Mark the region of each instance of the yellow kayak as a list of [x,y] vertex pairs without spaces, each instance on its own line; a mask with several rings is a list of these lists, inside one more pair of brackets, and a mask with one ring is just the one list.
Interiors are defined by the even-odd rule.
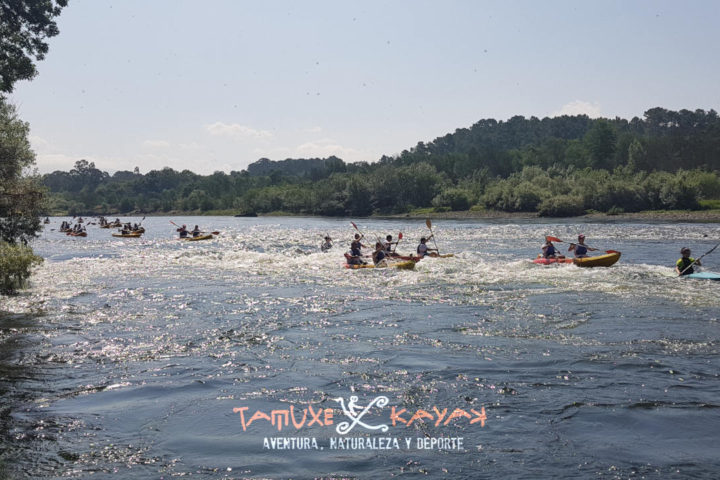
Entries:
[[195,237],[186,237],[185,240],[190,241],[196,241],[213,239],[215,237],[211,234],[205,234],[207,235],[202,235]]
[[580,267],[609,267],[617,262],[620,258],[622,252],[615,252],[607,254],[598,256],[581,258],[574,258],[573,261],[574,264]]
[[407,260],[409,261],[393,262],[388,263],[382,262],[377,265],[373,264],[357,265],[344,264],[345,268],[351,269],[382,268],[394,268],[406,270],[411,270],[415,268],[416,261],[411,260]]
[[139,238],[143,235],[140,233],[131,233],[127,234],[117,233],[113,233],[112,235],[113,237],[124,238]]

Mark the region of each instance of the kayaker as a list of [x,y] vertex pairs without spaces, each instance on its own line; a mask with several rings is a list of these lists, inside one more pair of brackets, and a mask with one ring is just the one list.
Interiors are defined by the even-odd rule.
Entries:
[[688,247],[683,247],[681,250],[682,257],[676,262],[676,272],[680,275],[686,275],[694,273],[694,269],[692,265],[701,266],[700,261],[696,261],[694,258],[690,257],[691,251]]
[[332,245],[332,240],[330,236],[325,236],[324,238],[324,242],[320,247],[322,252],[326,252],[332,248],[333,244]]
[[193,237],[198,237],[202,233],[198,225],[195,225],[194,229],[191,232]]
[[417,248],[417,253],[420,258],[427,256],[432,256],[432,252],[437,252],[437,249],[433,249],[428,247],[426,243],[434,237],[431,233],[430,237],[423,237],[420,239],[420,243]]
[[545,244],[543,244],[541,248],[542,250],[542,256],[545,258],[556,258],[557,254],[556,250],[554,246],[551,241],[547,240]]
[[385,247],[381,242],[377,242],[375,246],[375,250],[372,255],[373,263],[376,265],[386,259],[386,251]]
[[397,241],[393,242],[393,238],[392,235],[387,235],[386,238],[385,242],[382,244],[386,255],[389,256],[395,255],[393,249],[393,245],[397,245],[398,243]]
[[183,224],[182,227],[178,228],[177,231],[179,234],[179,238],[187,238],[189,234],[189,233],[185,224]]
[[362,236],[360,234],[356,233],[352,242],[351,242],[349,255],[346,255],[347,260],[348,264],[366,264],[362,259],[362,247],[366,247],[361,243]]
[[597,251],[597,249],[590,247],[585,244],[585,237],[582,233],[578,237],[578,244],[571,243],[568,251],[573,251],[575,258],[584,258],[588,257],[587,251]]

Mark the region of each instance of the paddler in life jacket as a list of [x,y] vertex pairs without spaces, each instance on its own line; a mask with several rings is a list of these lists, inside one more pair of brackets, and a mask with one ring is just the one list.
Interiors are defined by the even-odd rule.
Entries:
[[688,247],[683,247],[681,250],[682,257],[676,262],[676,272],[680,275],[686,275],[694,273],[694,267],[689,265],[694,265],[701,266],[700,262],[695,260],[694,258],[690,257],[691,251]]
[[189,233],[185,224],[183,224],[182,227],[178,228],[177,231],[179,234],[179,238],[187,238]]
[[326,252],[332,248],[333,244],[332,245],[332,240],[330,236],[325,236],[324,239],[324,243],[322,243],[320,247],[322,252]]
[[362,254],[361,250],[364,246],[361,242],[362,236],[356,232],[354,239],[351,243],[350,248],[350,253],[346,255],[347,263],[353,265],[360,265],[365,263],[362,259]]
[[582,233],[578,237],[578,244],[572,243],[570,245],[568,251],[573,251],[575,258],[584,258],[588,257],[587,251],[596,251],[597,249],[590,247],[585,244],[585,237]]
[[393,245],[397,245],[398,241],[393,242],[393,238],[392,235],[387,235],[385,240],[382,245],[385,252],[386,256],[396,256],[396,255],[393,249]]
[[198,225],[195,225],[194,229],[189,233],[191,233],[193,237],[198,237],[202,233]]
[[420,243],[417,248],[417,253],[420,258],[427,256],[432,256],[433,252],[437,252],[437,249],[433,249],[428,247],[426,243],[429,239],[433,238],[433,234],[429,237],[423,237],[420,239]]
[[557,254],[556,250],[554,246],[551,241],[547,240],[545,244],[542,245],[542,254],[543,258],[556,258]]
[[373,262],[376,266],[378,264],[386,259],[386,253],[385,246],[381,242],[377,242],[375,246],[375,250],[372,255]]

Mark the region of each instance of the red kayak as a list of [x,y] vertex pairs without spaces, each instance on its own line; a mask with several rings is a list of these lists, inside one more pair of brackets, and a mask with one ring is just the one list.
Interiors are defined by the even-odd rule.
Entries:
[[533,263],[545,265],[556,264],[573,264],[573,259],[562,256],[555,258],[546,258],[540,257],[533,259]]

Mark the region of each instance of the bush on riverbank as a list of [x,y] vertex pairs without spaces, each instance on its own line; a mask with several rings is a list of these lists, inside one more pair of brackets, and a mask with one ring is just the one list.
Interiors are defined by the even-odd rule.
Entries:
[[43,259],[33,254],[32,248],[22,245],[11,245],[0,240],[0,293],[11,293],[20,288],[24,287],[31,273],[32,267],[41,263]]
[[626,212],[636,212],[648,210],[695,210],[700,208],[699,201],[705,192],[713,195],[716,188],[720,188],[720,180],[716,174],[702,171],[654,172],[641,172],[633,173],[621,168],[613,171],[584,169],[579,171],[572,168],[566,170],[554,168],[544,170],[537,167],[526,167],[520,172],[516,173],[489,186],[482,197],[482,202],[487,208],[510,212],[537,212],[543,216],[577,216],[591,210],[602,212],[622,210]]

